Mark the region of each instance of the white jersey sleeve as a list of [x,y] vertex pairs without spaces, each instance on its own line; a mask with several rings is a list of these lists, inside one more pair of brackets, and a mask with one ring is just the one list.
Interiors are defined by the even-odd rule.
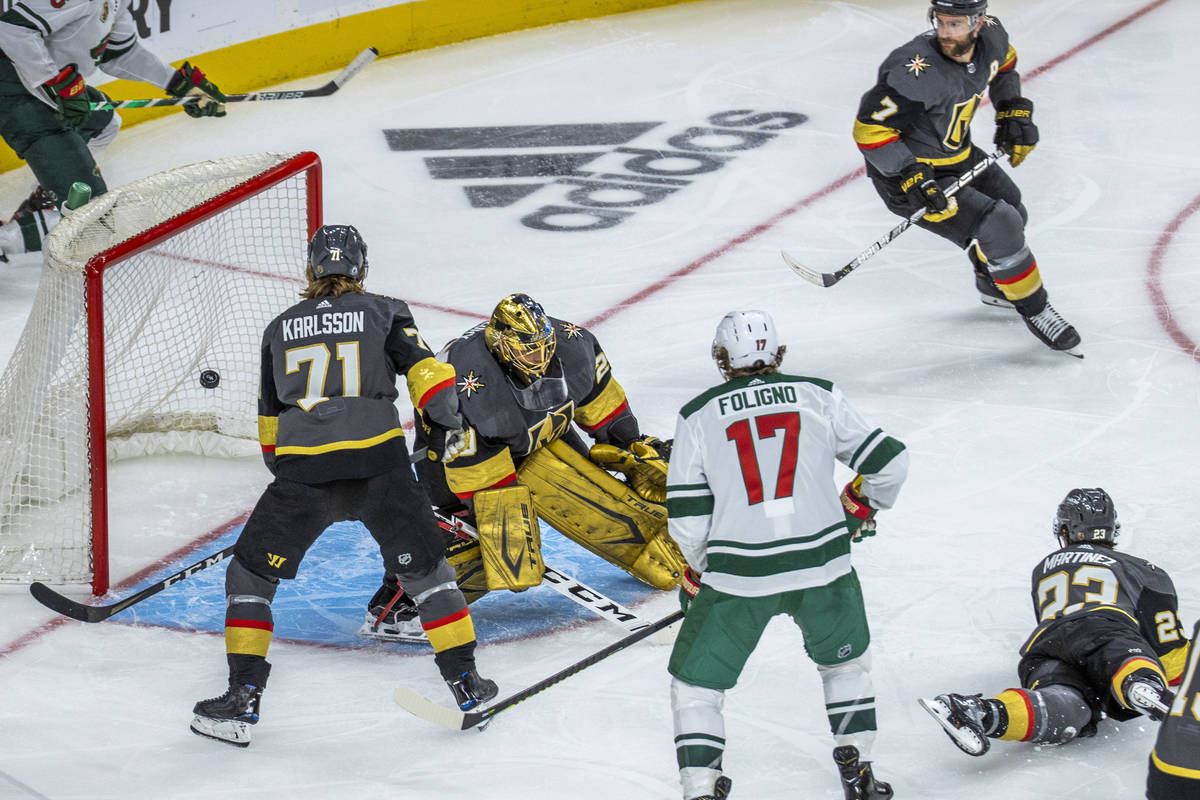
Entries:
[[0,17],[0,49],[11,60],[22,83],[31,94],[53,106],[39,87],[56,76],[69,64],[74,64],[86,78],[93,74],[97,63],[109,75],[143,81],[164,89],[174,71],[151,52],[139,44],[128,0],[95,0],[91,2],[57,3],[53,0],[19,0]]
[[670,533],[693,568],[703,570],[705,583],[719,590],[743,596],[759,596],[827,584],[850,571],[850,535],[833,476],[838,460],[863,473],[872,498],[882,508],[891,507],[907,472],[905,446],[881,430],[869,426],[830,382],[781,374],[735,378],[704,393],[681,408],[668,474],[668,521]]

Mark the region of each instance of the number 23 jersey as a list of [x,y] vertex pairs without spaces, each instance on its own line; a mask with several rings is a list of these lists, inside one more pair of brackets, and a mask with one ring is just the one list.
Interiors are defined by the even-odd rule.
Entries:
[[754,597],[825,585],[850,571],[850,536],[834,479],[835,460],[864,475],[863,490],[876,508],[891,508],[907,473],[908,456],[902,443],[867,423],[832,383],[818,379],[776,373],[734,378],[705,392],[686,404],[678,414],[668,476],[668,529],[692,567],[703,572],[703,582],[724,593]]
[[1093,613],[1122,617],[1135,627],[1152,647],[1172,681],[1179,677],[1186,654],[1187,638],[1177,615],[1178,603],[1173,582],[1166,572],[1145,559],[1113,549],[1084,543],[1071,545],[1045,556],[1032,571],[1032,600],[1039,624],[1022,649],[1022,653],[1049,629],[1065,619],[1078,619],[1079,615]]

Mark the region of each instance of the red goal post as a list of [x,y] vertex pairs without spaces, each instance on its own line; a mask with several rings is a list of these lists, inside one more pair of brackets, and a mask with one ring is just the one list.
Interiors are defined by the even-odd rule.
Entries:
[[322,222],[321,162],[315,153],[263,153],[231,157],[168,170],[115,189],[63,217],[45,242],[43,273],[28,321],[0,381],[0,582],[90,583],[97,596],[108,591],[108,461],[135,455],[182,451],[227,455],[256,449],[259,342],[266,323],[295,302],[302,287],[307,241]]

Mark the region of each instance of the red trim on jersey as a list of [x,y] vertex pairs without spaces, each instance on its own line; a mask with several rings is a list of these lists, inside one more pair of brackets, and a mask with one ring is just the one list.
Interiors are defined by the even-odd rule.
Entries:
[[609,423],[617,416],[628,408],[628,403],[626,399],[612,412],[594,426],[585,426],[581,425],[584,429],[590,432],[599,430]]
[[899,135],[886,140],[874,143],[856,143],[858,148],[861,150],[871,150],[879,148],[897,141],[900,139]]
[[418,407],[423,409],[431,397],[437,393],[449,387],[453,387],[455,383],[454,378],[449,378],[435,385],[425,392],[419,400]]
[[274,454],[275,450],[275,445],[262,445],[261,448],[262,452],[265,453]]
[[516,482],[517,477],[515,472],[487,487],[469,492],[465,493],[456,493],[457,498],[465,500],[470,499],[478,491],[482,491],[486,489],[495,488],[501,488],[507,486]]

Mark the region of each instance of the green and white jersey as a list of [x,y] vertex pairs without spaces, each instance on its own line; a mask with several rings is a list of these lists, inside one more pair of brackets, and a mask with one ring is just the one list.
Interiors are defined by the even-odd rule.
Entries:
[[678,415],[667,481],[669,531],[692,568],[703,573],[703,582],[724,593],[753,597],[825,585],[850,571],[850,536],[834,477],[835,459],[863,476],[862,490],[875,508],[886,509],[893,505],[907,473],[908,458],[903,443],[868,424],[830,381],[779,373],[736,378],[702,393],[683,407]]
[[87,79],[95,66],[113,77],[139,80],[164,89],[175,71],[149,50],[140,46],[129,0],[93,0],[66,2],[59,0],[17,0],[9,10],[0,15],[0,56],[10,59],[23,84],[35,97],[50,102],[39,89],[40,85],[54,78],[69,64],[75,64]]

